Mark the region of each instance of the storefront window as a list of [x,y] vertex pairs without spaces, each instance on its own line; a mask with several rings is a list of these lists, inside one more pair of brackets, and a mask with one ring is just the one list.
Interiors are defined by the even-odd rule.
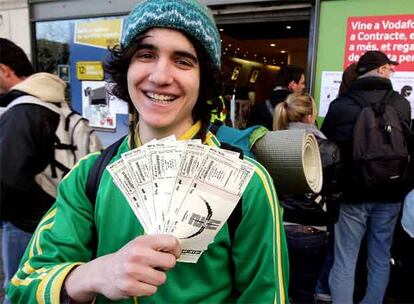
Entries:
[[70,65],[69,53],[70,31],[70,24],[74,20],[66,20],[64,21],[40,22],[36,22],[36,67],[38,71],[53,73],[58,75],[58,65]]
[[35,64],[37,72],[46,72],[56,74],[67,83],[66,97],[68,101],[72,100],[71,95],[71,79],[74,75],[69,74],[74,71],[71,64],[75,64],[71,60],[72,56],[71,51],[71,44],[73,41],[73,33],[76,22],[82,21],[86,22],[91,21],[112,19],[120,17],[103,17],[101,18],[93,18],[77,19],[54,21],[35,22],[35,35],[36,39],[35,44]]

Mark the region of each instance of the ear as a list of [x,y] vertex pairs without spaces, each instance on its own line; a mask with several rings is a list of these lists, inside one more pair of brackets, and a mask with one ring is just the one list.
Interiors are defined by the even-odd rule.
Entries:
[[0,63],[0,73],[5,77],[10,77],[11,73],[13,72],[10,67],[4,64]]
[[293,90],[297,85],[297,84],[293,79],[288,85],[288,89],[291,91],[293,91]]

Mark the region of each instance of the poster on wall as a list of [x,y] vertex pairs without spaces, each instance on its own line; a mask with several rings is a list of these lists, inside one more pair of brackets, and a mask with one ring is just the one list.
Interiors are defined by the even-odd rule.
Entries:
[[[347,21],[346,43],[344,63],[344,69],[350,64],[358,61],[361,55],[370,50],[378,50],[384,53],[393,61],[399,62],[399,65],[395,67],[396,73],[391,77],[391,81],[395,90],[402,94],[410,103],[413,110],[414,106],[414,95],[411,93],[414,86],[414,15],[386,15],[384,16],[371,16],[349,17]],[[412,115],[414,114],[412,109]]]
[[116,127],[116,114],[127,114],[127,104],[123,101],[110,94],[112,84],[102,81],[81,81],[82,95],[82,112],[84,117],[89,120],[91,126],[96,128],[114,130]]
[[344,63],[344,69],[351,63],[359,60],[360,56],[369,50],[378,50],[384,52],[392,61],[396,61],[400,63],[396,71],[414,71],[414,15],[387,15],[384,16],[349,17],[347,21],[346,43]]
[[393,89],[399,93],[409,101],[411,106],[411,117],[414,118],[414,96],[412,90],[413,92],[414,84],[414,72],[397,72],[391,77],[391,81],[393,85]]
[[342,77],[342,71],[323,71],[322,74],[321,84],[321,88],[318,117],[325,117],[327,112],[329,108],[330,103],[337,97]]

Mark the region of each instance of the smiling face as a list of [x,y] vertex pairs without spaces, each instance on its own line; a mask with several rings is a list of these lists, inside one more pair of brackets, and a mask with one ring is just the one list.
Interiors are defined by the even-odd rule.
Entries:
[[155,28],[148,31],[144,36],[130,63],[127,74],[128,91],[132,101],[139,114],[139,133],[143,142],[152,137],[158,138],[173,134],[178,137],[193,125],[192,111],[197,101],[200,85],[200,69],[196,50],[190,41],[179,31],[163,28]]

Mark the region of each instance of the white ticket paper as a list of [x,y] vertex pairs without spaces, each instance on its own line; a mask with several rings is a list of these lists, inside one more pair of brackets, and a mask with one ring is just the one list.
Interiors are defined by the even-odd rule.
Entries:
[[145,231],[149,232],[151,226],[149,222],[149,217],[143,205],[142,199],[136,190],[132,181],[133,180],[128,171],[122,158],[113,163],[108,166],[108,170],[112,176],[115,183],[124,195],[126,197],[127,201],[140,222],[145,230]]
[[182,254],[178,261],[195,263],[201,255],[202,251],[207,249],[208,245],[213,242],[215,236],[222,227],[234,209],[253,174],[254,168],[248,163],[240,161],[236,161],[218,149],[210,149],[203,166],[194,180],[189,191],[184,199],[181,209],[178,211],[177,222],[172,225],[171,233],[181,241],[182,250]]
[[171,234],[179,239],[182,249],[182,253],[178,261],[183,262],[196,263],[202,254],[214,240],[215,236],[225,223],[239,201],[254,172],[253,165],[239,158],[239,154],[235,152],[204,145],[198,140],[176,141],[174,137],[169,137],[164,139],[153,141],[139,148],[123,153],[121,159],[108,166],[114,181],[126,198],[134,213],[148,234]]
[[155,209],[159,210],[157,220],[157,234],[162,233],[164,224],[167,218],[167,213],[173,190],[175,181],[181,161],[182,156],[184,149],[184,144],[181,142],[177,142],[173,143],[169,142],[170,143],[157,143],[148,145],[147,151],[152,171],[152,185],[154,204]]
[[157,227],[157,210],[154,205],[154,202],[152,186],[152,172],[147,155],[147,150],[145,146],[132,150],[122,154],[122,158],[129,172],[133,179],[133,183],[139,195],[141,196],[143,205],[144,205],[148,215],[148,221],[150,224],[149,230],[147,230],[147,234],[154,234]]

